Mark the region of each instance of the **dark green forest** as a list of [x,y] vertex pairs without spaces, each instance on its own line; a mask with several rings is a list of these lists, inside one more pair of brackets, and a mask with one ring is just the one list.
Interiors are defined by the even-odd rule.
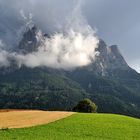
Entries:
[[[54,70],[45,68],[36,68],[32,69],[30,68],[23,67],[21,68],[9,73],[1,74],[0,77],[0,108],[3,109],[11,108],[14,109],[30,109],[53,110],[66,110],[70,111],[79,101],[85,98],[88,98],[95,102],[98,107],[98,112],[114,113],[128,115],[138,117],[140,117],[140,112],[139,110],[140,106],[139,99],[140,101],[139,86],[140,80],[135,73],[131,71],[131,76],[124,71],[123,77],[116,74],[116,76],[105,77],[97,76],[92,73],[84,71],[85,70],[67,72],[65,71]],[[132,77],[136,79],[134,81]]]

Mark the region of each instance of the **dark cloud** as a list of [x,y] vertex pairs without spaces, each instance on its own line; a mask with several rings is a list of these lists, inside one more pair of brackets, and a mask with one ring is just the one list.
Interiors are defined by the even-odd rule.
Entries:
[[140,17],[139,19],[140,7],[139,9],[140,1],[138,0],[132,0],[134,1],[126,0],[116,0],[118,1],[112,0],[88,0],[84,9],[86,15],[90,24],[98,29],[98,32],[99,36],[103,38],[109,44],[117,44],[121,47],[120,48],[128,63],[135,68],[136,68],[140,67],[140,58],[139,54],[140,50],[139,40],[140,32]]
[[[96,55],[98,55],[97,49],[99,41],[95,34],[93,29],[88,24],[86,20],[83,16],[81,11],[81,7],[83,3],[83,0],[74,1],[76,0],[70,2],[62,0],[61,1],[47,0],[13,0],[11,3],[11,0],[5,1],[0,1],[1,9],[1,13],[0,17],[1,21],[0,30],[0,66],[9,66],[11,61],[12,60],[16,62],[18,66],[25,65],[29,67],[47,66],[48,67],[63,69],[67,70],[72,69],[76,67],[84,66],[90,64],[94,59]],[[20,40],[20,37],[23,37],[22,32],[24,33],[24,29],[27,27],[31,29],[35,23],[40,30],[35,32],[35,37],[40,45],[38,46],[36,51],[30,52],[28,50],[27,54],[20,52],[15,51],[16,42],[17,44]],[[44,38],[43,34],[46,33],[50,35],[50,38]],[[30,43],[33,41],[29,41],[26,43]],[[9,52],[9,45],[11,47]],[[6,50],[5,47],[8,47]]]
[[15,45],[18,39],[18,38],[23,26],[29,21],[26,20],[29,20],[30,12],[32,15],[32,19],[35,23],[40,28],[44,30],[44,32],[54,32],[58,31],[59,28],[63,27],[64,21],[64,20],[68,14],[72,11],[74,5],[74,1],[70,1],[60,0],[59,2],[55,0],[39,0],[41,1],[35,0],[10,0],[0,0],[0,38],[8,44],[8,46],[13,45]]
[[[89,23],[93,28],[96,27],[98,31],[98,35],[106,41],[109,45],[114,44],[119,44],[120,48],[128,63],[132,66],[138,70],[140,66],[140,58],[139,54],[140,50],[139,44],[140,28],[140,17],[139,19],[140,7],[139,9],[140,1],[138,0],[132,0],[134,1],[126,0],[85,0],[85,6],[83,6],[83,13],[87,19]],[[72,10],[74,5],[78,0],[19,0],[0,0],[0,20],[1,18],[0,27],[0,37],[3,39],[7,39],[6,43],[10,42],[9,45],[13,40],[13,44],[15,44],[18,38],[20,33],[21,27],[24,24],[23,19],[20,14],[20,10],[23,10],[25,15],[28,17],[29,13],[33,13],[33,18],[37,25],[41,28],[46,32],[54,32],[62,29],[64,23],[64,19],[70,14]],[[16,31],[18,27],[19,32]]]

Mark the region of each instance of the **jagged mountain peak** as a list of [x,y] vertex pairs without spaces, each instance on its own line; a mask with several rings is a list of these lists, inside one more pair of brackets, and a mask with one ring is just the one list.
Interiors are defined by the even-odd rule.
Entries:
[[98,51],[101,53],[107,52],[107,45],[104,40],[100,39],[99,38],[99,42],[97,50]]
[[114,69],[119,69],[117,68],[124,69],[128,69],[129,67],[123,56],[120,51],[119,47],[116,45],[111,45],[113,46],[109,46],[108,49],[109,54],[108,55],[110,60],[111,68]]
[[121,56],[119,55],[123,56],[122,55],[118,46],[116,45],[112,45],[107,48],[108,49],[108,53],[112,53],[116,56]]
[[130,68],[122,55],[120,51],[118,46],[117,45],[107,46],[107,45],[101,38],[99,41],[99,45],[97,49],[97,50],[99,53],[99,55],[97,56],[95,61],[89,65],[85,67],[84,68],[85,71],[88,71],[94,73],[96,75],[105,76],[109,76],[111,73],[113,76],[113,71],[118,69],[123,70],[129,70]]
[[117,45],[112,45],[108,47],[110,48],[110,50],[114,52],[120,53],[120,51]]
[[20,42],[19,43],[18,47],[18,51],[24,53],[29,53],[37,50],[39,44],[38,43],[36,35],[37,35],[37,30],[36,26],[31,27],[33,28],[27,28],[29,29],[24,32],[26,33],[24,33],[22,38]]
[[39,29],[38,29],[36,25],[31,26],[33,27],[28,27],[23,34],[23,36],[20,41],[16,49],[16,51],[18,51],[20,53],[25,53],[23,54],[31,53],[37,51],[38,51],[38,49],[41,45],[43,42],[43,40],[47,37],[48,39],[49,35],[45,33],[44,35]]
[[[96,74],[100,75],[105,76],[110,74],[110,71],[112,71],[115,69],[129,69],[129,67],[125,60],[120,52],[120,51],[117,45],[107,46],[107,45],[104,40],[100,39],[99,40],[99,44],[97,50],[99,53],[99,54],[94,61],[90,64],[84,67],[85,70],[91,71]],[[41,44],[43,40],[44,39],[49,37],[48,34],[42,34],[44,33],[40,32],[41,39],[38,38],[38,35],[39,31],[38,29],[35,25],[33,26],[24,32],[23,37],[19,43],[18,48],[19,49],[17,49],[19,53],[25,53],[23,54],[31,53],[37,51]],[[80,68],[78,69],[82,69],[84,68]]]

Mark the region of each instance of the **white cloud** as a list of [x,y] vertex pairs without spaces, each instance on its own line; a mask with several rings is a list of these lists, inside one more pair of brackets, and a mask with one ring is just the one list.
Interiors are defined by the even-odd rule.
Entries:
[[[5,44],[6,48],[9,48],[9,46],[15,47],[18,43],[20,39],[25,27],[35,23],[41,30],[46,31],[46,29],[51,29],[51,37],[44,39],[44,38],[39,31],[36,37],[43,42],[40,47],[39,45],[38,51],[30,53],[24,54],[19,53],[12,51],[10,52],[5,49],[0,49],[0,66],[6,66],[10,65],[10,59],[16,61],[19,66],[24,65],[31,67],[45,66],[55,68],[65,69],[69,69],[77,67],[84,66],[92,62],[95,58],[98,53],[96,50],[98,46],[98,39],[95,34],[94,30],[89,26],[86,20],[82,14],[81,8],[83,0],[78,0],[75,5],[68,14],[61,15],[61,13],[57,13],[49,15],[49,6],[46,4],[49,4],[54,6],[55,4],[49,0],[42,0],[38,2],[37,0],[23,1],[14,0],[16,5],[12,4],[10,6],[11,1],[7,1],[0,1],[0,4],[6,7],[7,11],[4,16],[0,16],[3,22],[3,26],[1,26],[4,33],[6,31],[5,35],[1,38]],[[58,8],[54,7],[53,6],[52,13]],[[12,17],[12,23],[8,21]],[[57,19],[61,16],[61,21]],[[18,24],[20,26],[15,26]],[[51,24],[49,23],[51,20]]]
[[51,37],[52,38],[46,39],[44,40],[44,44],[41,46],[37,52],[30,53],[25,55],[16,55],[16,58],[19,64],[21,65],[23,64],[29,67],[46,66],[50,67],[55,68],[69,69],[77,67],[84,66],[92,62],[95,58],[95,57],[98,53],[98,52],[94,50],[98,47],[98,40],[95,36],[91,35],[85,36],[87,35],[82,35],[81,33],[77,33],[73,31],[70,31],[67,35],[61,34],[63,33],[58,33]]
[[138,58],[137,60],[133,60],[135,61],[130,62],[130,66],[136,70],[136,71],[140,73],[140,62],[139,64],[140,60]]

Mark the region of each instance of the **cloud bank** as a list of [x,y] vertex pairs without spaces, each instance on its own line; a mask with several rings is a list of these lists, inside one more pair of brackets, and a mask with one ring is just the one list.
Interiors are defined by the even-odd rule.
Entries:
[[[0,17],[2,21],[0,25],[0,66],[4,66],[7,67],[11,65],[11,60],[15,62],[20,67],[23,65],[34,68],[35,67],[44,66],[54,68],[64,69],[67,70],[87,65],[94,61],[96,56],[96,55],[100,54],[95,50],[98,46],[99,41],[95,34],[95,32],[88,24],[86,20],[82,14],[82,10],[83,0],[74,1],[70,2],[70,5],[66,11],[66,9],[60,10],[61,8],[57,6],[58,2],[53,0],[52,1],[48,0],[43,0],[39,1],[35,0],[26,0],[22,1],[14,0],[12,2],[9,0],[4,1],[0,0],[1,10],[2,13]],[[37,32],[35,37],[38,42],[41,42],[36,51],[30,52],[25,54],[19,51],[15,51],[15,48],[18,47],[18,43],[22,38],[25,30],[32,28],[34,24],[40,29]],[[49,34],[49,38],[43,36],[43,32]],[[59,4],[64,4],[64,0],[62,0]],[[63,13],[63,10],[66,14]],[[10,18],[11,22],[9,23]]]

